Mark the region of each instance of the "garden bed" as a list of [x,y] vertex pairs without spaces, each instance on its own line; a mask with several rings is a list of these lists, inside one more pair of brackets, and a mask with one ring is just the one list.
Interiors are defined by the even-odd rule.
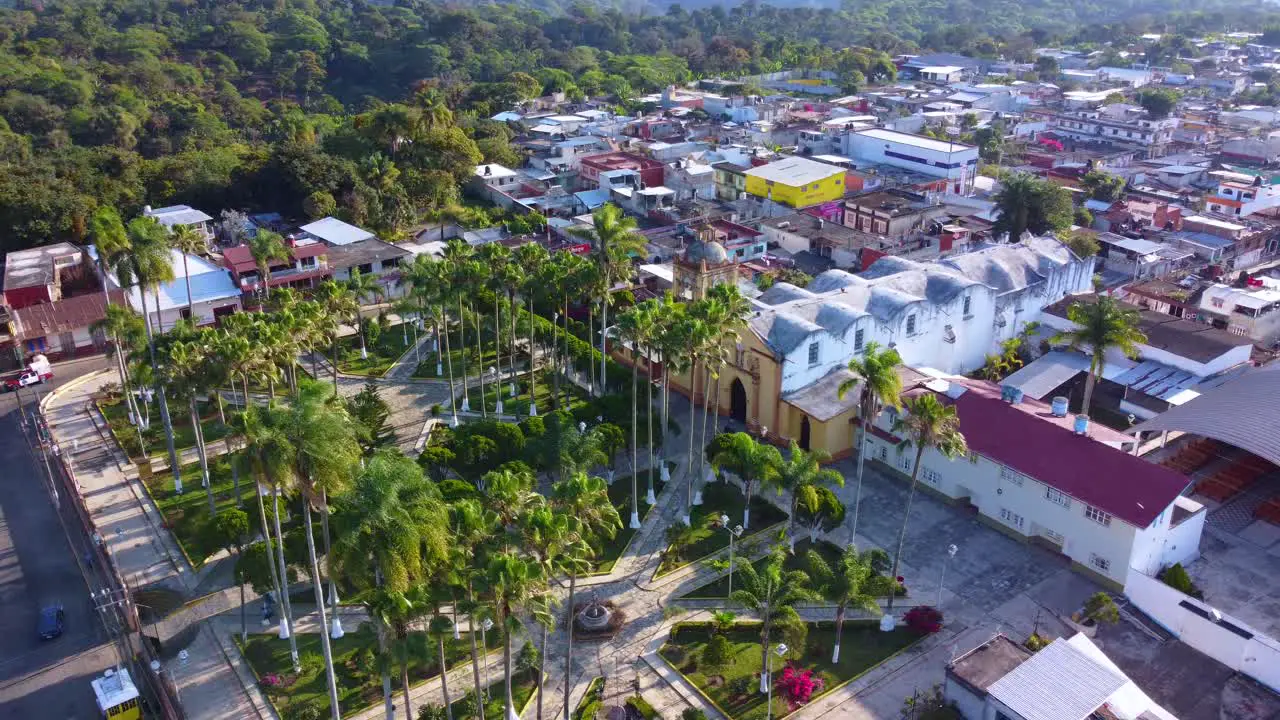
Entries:
[[[514,671],[512,678],[512,695],[517,715],[521,716],[531,700],[538,685],[535,673],[529,670]],[[500,675],[497,680],[488,687],[488,699],[485,705],[484,717],[488,720],[495,720],[505,717],[505,681]],[[474,691],[469,684],[465,684],[465,694],[459,691],[459,698],[450,704],[453,720],[469,720],[476,717],[476,705],[473,697]]]
[[[723,664],[708,667],[703,664],[703,649],[715,631],[709,623],[687,623],[674,626],[669,641],[658,651],[665,661],[680,672],[705,696],[728,717],[743,720],[763,719],[766,714],[766,696],[758,691],[762,658],[758,623],[742,623],[723,633],[728,642]],[[812,671],[813,679],[821,681],[821,688],[814,690],[808,703],[858,677],[917,642],[921,636],[904,627],[883,633],[876,622],[848,622],[844,624],[839,663],[830,663],[836,633],[834,623],[809,623],[804,647],[792,647],[783,659],[771,655],[775,682],[781,680],[788,666],[795,672]],[[774,686],[772,716],[779,719],[802,707]]]
[[[131,458],[142,457],[142,449],[139,444],[137,431],[128,418],[128,407],[121,395],[98,399],[97,404],[122,450]],[[235,411],[233,405],[224,403],[224,413],[229,424],[222,424],[215,401],[197,402],[206,444],[222,439],[232,432],[229,426]],[[195,447],[195,432],[190,420],[189,408],[185,402],[179,404],[170,399],[169,407],[176,451]],[[142,434],[149,457],[167,457],[167,445],[157,397],[157,402],[149,402],[148,413],[150,425]]]
[[[166,471],[154,474],[144,480],[145,487],[162,516],[164,526],[170,531],[193,566],[198,569],[207,558],[217,553],[222,548],[208,530],[209,511],[206,490],[201,484],[200,463],[192,463],[181,467],[184,489],[181,495],[174,493],[173,473]],[[209,457],[210,481],[218,511],[235,507],[235,494],[230,455]],[[240,487],[243,510],[248,514],[251,528],[258,529],[259,517],[256,507],[257,484],[246,474],[241,472]]]
[[[691,521],[692,527],[705,527],[709,520],[724,515],[729,516],[731,525],[740,524],[746,502],[744,496],[738,487],[727,482],[711,482],[702,487],[703,505],[693,507]],[[669,547],[654,577],[665,575],[700,559],[728,548],[728,532],[722,529],[711,530],[708,535],[675,553]],[[756,535],[785,520],[788,515],[757,493],[751,498],[751,527],[735,544],[748,542]]]
[[[314,633],[299,633],[296,637],[303,668],[301,676],[293,673],[288,640],[281,640],[274,634],[253,634],[247,643],[240,645],[243,655],[253,669],[264,692],[285,718],[301,706],[314,704],[324,709],[327,717],[328,694],[319,635]],[[382,687],[376,656],[377,640],[371,625],[366,623],[357,630],[331,642],[341,711],[345,716],[382,703]],[[418,645],[422,653],[410,662],[409,677],[411,686],[438,679],[437,643],[422,636]],[[470,663],[470,639],[464,632],[460,640],[446,640],[446,659],[449,667],[457,667],[461,663]],[[399,705],[401,690],[399,664],[391,669],[392,690]],[[500,644],[500,632],[489,638],[491,647]]]
[[598,676],[593,678],[573,714],[573,720],[596,720],[597,713],[602,709],[604,677]]
[[338,342],[338,368],[341,373],[373,377],[382,377],[402,355],[413,347],[413,334],[409,331],[406,342],[400,324],[383,329],[375,340],[370,342],[366,334],[367,358],[362,359],[360,354],[361,340],[359,333],[340,338]]
[[[510,397],[508,381],[503,381],[500,386],[501,398],[503,402],[503,415],[529,416],[529,376],[526,372],[516,379],[517,394],[514,398]],[[535,397],[538,409],[542,413],[550,412],[552,405],[552,394],[555,388],[549,371],[539,371]],[[588,399],[585,391],[573,383],[562,380],[560,389],[562,402],[566,393],[570,396],[569,404],[562,408],[572,411],[586,404]],[[496,412],[496,400],[493,383],[487,377],[484,386],[484,407],[489,412]],[[472,410],[478,410],[481,396],[479,383],[469,386]],[[462,399],[459,393],[459,405]]]
[[[449,353],[444,352],[444,340],[442,336],[439,352],[421,352],[420,361],[412,376],[416,378],[449,378],[449,364],[451,360],[455,380],[461,380],[463,364],[465,358],[468,374],[474,377],[481,371],[497,364],[497,353],[492,344],[492,332],[482,335],[482,348],[479,355],[476,350],[474,330],[469,330],[467,337],[469,341],[464,348],[459,332],[455,331],[449,335],[448,341]],[[508,367],[509,353],[504,352],[503,359],[504,367]],[[435,370],[438,361],[441,366],[439,375]]]
[[[800,570],[808,572],[807,554],[810,549],[816,549],[829,565],[835,566],[844,551],[835,544],[825,541],[820,541],[815,545],[806,539],[796,542],[794,554],[786,554],[784,561],[784,571]],[[728,596],[728,575],[719,579],[701,586],[682,596],[681,599],[722,599]],[[762,572],[769,561],[770,557],[766,555],[751,563],[758,572]],[[743,558],[735,554],[735,570],[740,569]]]

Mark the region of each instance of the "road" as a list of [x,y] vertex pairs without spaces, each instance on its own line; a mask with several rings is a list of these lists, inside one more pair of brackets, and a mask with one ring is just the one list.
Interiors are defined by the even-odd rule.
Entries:
[[[9,392],[0,396],[0,609],[0,718],[98,718],[89,680],[117,661],[115,650],[97,616],[77,557],[83,557],[89,543],[66,502],[61,520],[50,498],[48,477],[40,458],[32,453],[19,423],[18,396]],[[44,604],[62,603],[66,613],[65,635],[53,641],[40,641],[35,632],[37,615]],[[103,358],[90,358],[54,367],[55,381],[36,390],[42,395],[78,376],[108,366]],[[24,405],[37,400],[31,388],[21,392]]]

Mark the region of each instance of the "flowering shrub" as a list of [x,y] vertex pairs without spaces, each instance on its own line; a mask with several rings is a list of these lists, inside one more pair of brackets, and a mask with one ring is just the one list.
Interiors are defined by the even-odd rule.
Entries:
[[943,616],[939,610],[930,606],[915,606],[904,615],[904,622],[911,630],[921,635],[936,633],[941,629]]
[[807,703],[816,691],[821,691],[824,681],[819,677],[815,677],[812,670],[806,670],[798,672],[793,668],[789,666],[784,669],[781,677],[777,682],[777,686],[782,694],[791,702],[795,704],[802,704]]
[[262,678],[262,684],[267,687],[272,688],[278,687],[282,685],[282,680],[279,675],[272,673],[267,673]]

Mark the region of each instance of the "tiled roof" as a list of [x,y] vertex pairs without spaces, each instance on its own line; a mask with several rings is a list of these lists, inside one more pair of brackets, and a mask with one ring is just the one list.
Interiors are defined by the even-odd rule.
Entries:
[[1087,436],[1076,435],[1072,430],[1073,417],[1054,417],[1048,404],[1025,398],[1015,405],[1001,399],[1001,387],[990,382],[959,378],[950,380],[964,386],[967,390],[954,400],[939,392],[939,400],[956,406],[961,429],[971,450],[1140,528],[1145,528],[1186,489],[1190,481],[1186,476],[1127,453],[1107,443],[1132,442],[1132,437],[1093,422]]
[[[105,300],[101,291],[52,302],[33,305],[12,311],[17,340],[22,341],[27,339],[51,336],[86,328],[105,317]],[[112,303],[124,304],[124,293],[119,290],[111,290]]]

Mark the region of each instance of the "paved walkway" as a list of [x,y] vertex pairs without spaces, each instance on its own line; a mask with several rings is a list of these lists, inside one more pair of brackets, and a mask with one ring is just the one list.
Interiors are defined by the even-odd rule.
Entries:
[[[154,508],[134,472],[121,471],[126,461],[111,441],[100,435],[89,410],[90,397],[104,384],[111,383],[114,376],[106,371],[86,376],[47,396],[42,403],[54,438],[71,464],[79,487],[107,549],[131,589],[161,585],[190,595],[199,580],[187,565],[170,534],[162,530],[158,511]],[[276,717],[242,662],[228,638],[218,636],[203,623],[185,648],[189,655],[185,663],[172,657],[179,648],[166,648],[165,670],[175,681],[189,718],[214,720]]]

